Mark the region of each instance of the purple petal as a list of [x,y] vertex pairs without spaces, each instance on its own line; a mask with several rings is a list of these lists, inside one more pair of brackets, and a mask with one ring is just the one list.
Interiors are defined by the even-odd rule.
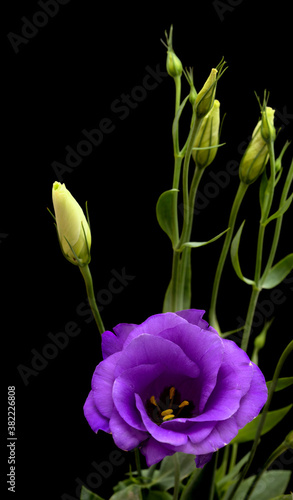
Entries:
[[93,395],[93,391],[90,391],[83,408],[85,417],[87,420],[90,426],[94,432],[98,432],[98,430],[102,430],[109,433],[110,432],[109,425],[109,420],[99,413],[95,405]]
[[113,408],[113,404],[112,391],[114,380],[115,380],[114,373],[116,365],[120,357],[120,353],[119,352],[110,356],[105,360],[102,361],[96,368],[92,378],[92,387],[95,404],[101,414],[110,419]]
[[236,412],[234,417],[239,430],[243,427],[257,416],[266,402],[268,394],[267,387],[265,382],[265,378],[260,370],[255,364],[251,362],[251,366],[253,371],[253,375],[250,388],[249,390],[241,400],[240,407],[238,411]]
[[207,437],[203,441],[195,443],[196,454],[200,455],[214,452],[221,448],[227,444],[236,436],[238,432],[238,428],[234,417],[219,422],[215,422],[215,426]]
[[241,378],[239,381],[237,372],[230,366],[223,363],[219,370],[216,386],[208,400],[203,412],[193,420],[200,422],[225,420],[233,415],[239,408],[241,396]]
[[186,324],[185,320],[174,313],[162,313],[150,317],[145,321],[132,330],[127,339],[124,345],[127,345],[135,338],[142,334],[150,334],[154,336],[160,336],[161,332],[169,328],[172,328],[177,325],[182,324]]
[[175,432],[164,427],[164,423],[158,425],[151,420],[147,413],[144,405],[139,395],[135,394],[136,402],[137,407],[140,412],[143,422],[147,430],[151,435],[155,439],[160,442],[164,443],[168,443],[176,447],[181,445],[187,442],[187,436],[184,434]]
[[183,310],[175,313],[179,316],[183,318],[189,323],[198,326],[202,329],[206,330],[211,331],[214,333],[218,333],[213,327],[209,326],[208,322],[202,319],[202,317],[205,313],[206,311],[204,310],[190,309],[186,310]]
[[121,323],[116,326],[113,330],[114,330],[115,334],[110,331],[105,331],[102,335],[102,351],[103,359],[105,359],[112,354],[121,351],[123,347],[125,341],[129,334],[137,325],[133,324],[127,324]]
[[223,363],[226,363],[232,366],[237,372],[237,377],[239,380],[241,387],[241,396],[245,395],[248,390],[249,390],[253,374],[252,366],[249,358],[247,354],[231,340],[223,339],[224,349],[224,356]]
[[146,430],[141,418],[141,416],[136,406],[135,393],[143,395],[146,390],[150,391],[150,385],[153,384],[154,380],[160,376],[164,368],[161,364],[158,363],[154,365],[141,365],[130,369],[124,372],[115,380],[112,393],[115,406],[122,418],[130,425],[139,430]]
[[147,465],[149,467],[154,464],[158,463],[160,461],[166,456],[170,456],[174,454],[174,451],[167,448],[161,443],[160,443],[153,438],[151,437],[142,445],[141,449],[141,453],[145,456]]
[[139,446],[141,442],[148,438],[148,432],[142,432],[128,425],[121,417],[116,409],[114,407],[110,421],[110,430],[112,433],[113,439],[116,445],[120,448],[124,450],[129,451],[134,448]]
[[171,372],[174,376],[177,374],[184,374],[188,377],[196,377],[199,373],[199,369],[197,365],[187,357],[179,346],[168,340],[148,334],[142,334],[138,337],[134,338],[130,344],[124,347],[115,371],[115,378],[117,377],[127,369],[144,364],[153,365],[159,363],[169,372]]
[[195,391],[196,395],[191,393],[189,398],[195,403],[197,402],[195,410],[198,414],[202,412],[206,403],[216,384],[218,372],[222,363],[224,352],[224,348],[223,343],[219,335],[212,332],[204,331],[194,325],[186,324],[182,326],[178,325],[176,328],[168,329],[161,334],[162,338],[165,338],[180,346],[187,356],[196,362],[200,370],[200,374],[197,381],[194,382],[199,385]]
[[210,461],[213,455],[213,453],[208,453],[210,454],[201,455],[197,455],[195,459],[197,469],[198,468],[203,468],[204,465]]

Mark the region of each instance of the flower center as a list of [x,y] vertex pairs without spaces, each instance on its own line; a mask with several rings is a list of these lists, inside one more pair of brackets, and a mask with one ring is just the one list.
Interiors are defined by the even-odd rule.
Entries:
[[180,402],[181,398],[179,392],[173,387],[166,388],[160,395],[159,399],[156,399],[153,395],[147,402],[147,411],[149,416],[153,421],[159,425],[165,421],[171,420],[175,418],[181,417],[188,418],[192,415],[191,411],[194,406],[192,402],[185,400]]

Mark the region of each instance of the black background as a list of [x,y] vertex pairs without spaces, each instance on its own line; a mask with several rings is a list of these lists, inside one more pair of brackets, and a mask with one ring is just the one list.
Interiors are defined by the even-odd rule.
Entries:
[[[229,68],[220,81],[217,92],[222,114],[226,113],[222,136],[226,146],[220,149],[216,160],[204,176],[200,188],[206,199],[196,219],[194,240],[207,240],[226,228],[231,204],[238,186],[238,175],[229,175],[225,187],[207,186],[211,181],[210,172],[226,172],[229,161],[239,162],[243,148],[258,119],[259,109],[254,90],[262,99],[264,88],[270,91],[270,105],[276,109],[276,126],[282,129],[276,145],[277,154],[286,140],[292,137],[293,112],[291,71],[292,45],[289,2],[254,2],[248,0],[225,2],[217,9],[214,2],[172,3],[118,4],[70,1],[26,40],[14,47],[7,34],[21,35],[25,20],[43,23],[41,3],[11,1],[7,7],[3,34],[4,62],[2,99],[4,104],[1,180],[1,244],[2,335],[3,401],[5,406],[7,386],[16,386],[16,494],[10,493],[11,498],[21,498],[24,494],[33,499],[76,498],[76,487],[81,481],[91,487],[89,476],[95,470],[93,464],[109,460],[109,454],[116,448],[110,435],[92,432],[84,417],[82,408],[90,387],[91,375],[101,358],[99,334],[87,315],[80,315],[78,307],[87,300],[80,271],[61,256],[52,220],[46,209],[52,209],[51,188],[55,180],[63,181],[82,206],[88,201],[93,236],[91,269],[97,294],[106,301],[102,314],[107,329],[121,322],[140,323],[150,315],[160,312],[171,269],[171,250],[169,241],[156,222],[155,205],[160,194],[172,186],[173,162],[171,132],[174,103],[174,86],[171,78],[164,76],[166,51],[160,40],[173,22],[174,28],[174,49],[186,67],[193,66],[198,91],[211,70],[224,56]],[[260,354],[260,364],[268,380],[272,377],[279,356],[292,336],[291,316],[293,295],[292,282],[280,284],[278,304],[265,290],[261,296],[262,310],[259,323],[275,316],[266,347]],[[221,291],[218,314],[224,330],[234,329],[245,315],[250,289],[236,278],[228,262]],[[220,240],[193,253],[193,307],[208,310],[213,276],[221,246]],[[239,216],[238,225],[246,218],[240,256],[244,274],[252,277],[259,215],[257,182],[249,190]],[[104,118],[111,120],[114,129],[73,169],[57,179],[52,165],[54,161],[65,164],[66,146],[76,149],[83,137],[82,130],[96,129]],[[32,369],[32,349],[41,354],[51,341],[48,335],[64,331],[72,321],[80,333],[62,349],[57,349],[43,369],[21,377],[19,365]],[[262,441],[253,470],[278,446],[290,429],[290,415]],[[129,461],[134,465],[133,453],[121,452],[121,462],[94,492],[109,499],[113,484],[124,477]],[[292,251],[292,209],[285,216],[277,259]],[[123,271],[131,278],[120,293],[109,295],[109,282],[115,272]],[[156,88],[139,93],[149,68],[159,72]],[[293,394],[288,389],[275,395],[272,408],[290,404]],[[133,95],[123,112],[118,110],[124,95]],[[292,455],[287,455],[279,467],[292,468]],[[6,490],[7,465],[2,470],[1,487]],[[6,428],[5,424],[1,433],[6,464]],[[292,375],[288,360],[281,375]],[[284,163],[285,169],[290,165],[291,146]],[[260,325],[253,330],[253,336],[260,332]],[[188,89],[184,83],[183,98]]]

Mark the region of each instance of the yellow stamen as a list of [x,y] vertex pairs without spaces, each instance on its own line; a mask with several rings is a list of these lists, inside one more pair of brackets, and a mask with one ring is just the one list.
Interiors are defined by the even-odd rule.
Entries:
[[188,406],[189,404],[189,402],[185,400],[179,405],[179,408],[183,408],[184,406]]
[[169,408],[172,406],[174,397],[175,395],[176,390],[175,387],[171,387],[169,391],[169,397],[170,399]]
[[158,406],[156,402],[156,400],[154,396],[151,396],[150,401],[153,405]]
[[161,416],[163,417],[167,415],[169,415],[173,413],[173,410],[172,409],[169,409],[165,410],[161,412]]
[[175,416],[171,414],[168,414],[170,415],[165,415],[167,416],[163,417],[163,421],[166,421],[174,418]]

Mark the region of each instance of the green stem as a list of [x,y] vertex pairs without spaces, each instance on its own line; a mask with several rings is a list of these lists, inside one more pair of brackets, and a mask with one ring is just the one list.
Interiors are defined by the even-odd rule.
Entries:
[[229,473],[231,472],[234,467],[236,463],[237,456],[238,450],[238,444],[236,443],[232,445],[232,451],[230,460],[229,469]]
[[251,495],[257,484],[263,474],[274,461],[283,453],[288,449],[288,447],[284,441],[279,447],[277,447],[267,460],[264,465],[258,472],[245,496],[244,500],[248,500],[251,496]]
[[[266,266],[262,276],[261,281],[265,281],[264,280],[272,265],[274,260],[277,249],[279,239],[282,225],[283,215],[277,218],[272,244],[270,252]],[[288,194],[293,178],[293,160],[292,160],[283,189],[280,201],[279,207],[280,209],[287,199]]]
[[241,347],[246,353],[247,349],[254,316],[256,306],[260,292],[260,290],[254,286],[253,286],[249,304],[244,328],[243,333],[241,344]]
[[179,491],[180,483],[180,467],[178,457],[176,453],[173,455],[174,465],[174,485],[173,500],[178,500]]
[[[183,203],[184,213],[183,226],[181,236],[177,246],[177,250],[187,241],[186,237],[190,226],[190,217],[193,213],[193,206],[189,200],[189,167],[192,151],[192,150],[196,135],[202,123],[202,119],[195,118],[192,127],[189,137],[186,149],[186,153],[184,158],[183,169],[182,187],[183,195]],[[194,177],[196,177],[193,181],[196,187],[197,181],[199,181],[202,174],[196,173],[195,172]],[[190,196],[192,196],[193,192],[190,192]]]
[[138,477],[139,478],[141,478],[141,467],[140,460],[139,449],[137,447],[134,449],[135,457],[135,461]]
[[254,440],[253,444],[251,449],[249,458],[238,480],[227,499],[224,500],[232,500],[236,492],[242,481],[246,475],[250,467],[254,457],[259,441],[264,424],[278,380],[281,370],[286,360],[289,355],[293,350],[293,341],[291,341],[284,350],[277,364],[269,390],[268,394],[268,398],[263,410],[261,416]]
[[214,282],[213,286],[211,302],[209,314],[209,320],[210,324],[216,328],[219,328],[216,313],[216,306],[220,282],[224,266],[229,249],[233,234],[236,220],[241,204],[247,189],[249,185],[240,182],[232,207],[228,224],[229,230],[226,234],[222,249],[216,270]]
[[215,489],[215,483],[216,473],[218,461],[218,456],[219,452],[217,451],[215,454],[213,472],[211,480],[211,486],[209,494],[209,500],[213,500],[214,499]]
[[90,306],[95,320],[99,331],[101,335],[105,330],[99,311],[95,298],[91,273],[88,265],[83,266],[79,268],[84,279],[86,287],[87,294]]
[[265,194],[266,199],[259,227],[256,257],[255,273],[254,278],[254,284],[252,288],[251,296],[248,309],[242,340],[241,347],[244,351],[247,351],[250,334],[257,301],[261,290],[261,282],[262,262],[263,248],[265,232],[265,227],[262,223],[268,218],[271,208],[274,194],[275,178],[275,162],[274,143],[270,142],[268,146],[270,161],[270,166],[271,172]]

